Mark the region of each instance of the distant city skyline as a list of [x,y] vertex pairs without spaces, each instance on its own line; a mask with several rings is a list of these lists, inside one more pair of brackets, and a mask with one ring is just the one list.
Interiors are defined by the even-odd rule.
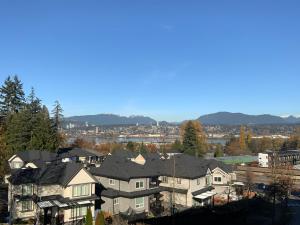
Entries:
[[202,115],[221,111],[236,112],[255,115],[262,114],[269,114],[281,116],[300,115],[299,99],[300,67],[300,31],[298,24],[300,20],[300,1],[263,1],[255,0],[247,2],[235,0],[207,1],[118,1],[44,1],[30,0],[28,1],[5,1],[0,3],[0,50],[0,80],[1,84],[7,76],[17,74],[23,82],[27,95],[31,87],[35,88],[37,95],[50,110],[55,100],[59,100],[63,107],[65,116],[84,115],[107,113],[122,115],[141,115],[148,116],[160,121],[179,121],[196,118]]

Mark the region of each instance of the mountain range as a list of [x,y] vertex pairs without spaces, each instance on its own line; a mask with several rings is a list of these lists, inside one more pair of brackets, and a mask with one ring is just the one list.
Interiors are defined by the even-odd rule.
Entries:
[[201,116],[198,118],[201,122],[202,124],[213,125],[253,125],[274,124],[295,124],[300,123],[300,118],[294,117],[295,116],[283,117],[266,114],[260,115],[249,115],[241,113],[221,112],[216,112],[218,113],[209,114]]
[[[275,124],[300,124],[300,118],[294,117],[295,116],[283,117],[266,114],[260,115],[250,115],[241,113],[221,112],[214,113],[205,115],[199,117],[198,120],[200,120],[202,124],[207,125],[252,125]],[[87,122],[94,125],[133,125],[137,124],[144,125],[153,125],[157,123],[156,120],[146,116],[123,116],[112,114],[98,114],[96,115],[90,115],[74,116],[65,118],[65,121],[83,123]],[[164,121],[159,124],[168,124]],[[176,123],[171,124],[180,124],[181,122]]]
[[74,116],[66,118],[65,117],[65,121],[75,122],[79,122],[83,123],[88,122],[89,124],[98,125],[134,125],[138,124],[147,125],[156,124],[156,120],[153,119],[149,117],[143,116],[128,116],[130,117],[116,115],[114,114],[99,114],[95,115],[90,115]]

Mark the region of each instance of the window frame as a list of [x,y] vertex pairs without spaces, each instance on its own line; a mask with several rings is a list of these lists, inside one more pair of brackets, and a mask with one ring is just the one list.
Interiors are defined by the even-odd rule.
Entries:
[[176,180],[177,184],[181,184],[181,180],[182,182],[181,178],[177,178]]
[[[138,209],[146,207],[145,206],[145,201],[144,197],[138,197],[140,198],[135,198],[135,208]],[[142,203],[139,203],[138,205],[137,200],[139,200],[142,199]]]
[[162,183],[168,183],[168,177],[166,176],[162,176]]
[[[72,185],[72,197],[81,197],[90,196],[90,184],[80,184],[76,185]],[[75,188],[79,188],[79,190],[80,194],[78,196],[75,190]],[[83,195],[84,190],[83,192],[84,188],[83,190],[83,187],[86,187],[86,189],[85,191],[88,191],[84,194]]]
[[218,182],[218,183],[222,182],[222,177],[218,176],[219,177],[214,177],[214,182]]
[[[86,206],[81,206],[83,207],[79,207],[71,208],[71,218],[80,217],[85,217],[87,213],[88,207]],[[85,211],[85,213],[83,213],[83,208]]]
[[[138,180],[140,181],[136,181],[135,184],[135,188],[138,189],[142,189],[146,186],[144,186],[144,181],[142,180]],[[142,187],[141,185],[142,183]],[[137,188],[137,186],[138,186],[138,187]]]
[[[34,194],[34,191],[33,184],[22,184],[22,188],[21,186],[22,190],[22,196],[30,196]],[[29,190],[25,190],[29,187],[30,187],[30,193],[25,192]]]
[[201,183],[201,178],[197,178],[197,185],[200,185]]
[[119,198],[117,197],[118,198],[114,198],[113,201],[113,205],[119,205]]
[[[33,211],[33,201],[31,200],[23,200],[25,201],[21,201],[21,206],[22,212],[29,212]],[[25,203],[29,205],[26,205],[26,207],[24,207]]]

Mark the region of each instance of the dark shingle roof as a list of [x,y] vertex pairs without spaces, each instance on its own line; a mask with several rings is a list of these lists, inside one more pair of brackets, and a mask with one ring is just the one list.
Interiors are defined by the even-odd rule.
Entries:
[[[124,180],[128,181],[132,178],[153,177],[158,175],[158,170],[154,166],[153,162],[156,160],[150,156],[148,156],[148,160],[147,158],[145,165],[141,165],[131,161],[127,154],[122,156],[118,154],[114,154],[107,157],[100,167],[91,168],[90,171],[93,175],[113,178],[116,179]],[[156,162],[157,163],[159,164],[158,158]]]
[[93,175],[123,180],[127,181],[133,178],[153,177],[158,176],[173,176],[174,172],[174,158],[175,160],[175,176],[182,178],[195,179],[206,175],[208,169],[212,170],[218,167],[226,172],[231,172],[230,167],[221,162],[215,160],[211,160],[199,158],[184,154],[178,154],[171,157],[165,160],[161,159],[159,154],[153,153],[143,154],[143,156],[146,160],[146,162],[143,166],[132,161],[131,158],[135,158],[138,154],[127,151],[117,151],[112,155],[107,157],[100,167],[94,168],[90,170]]
[[40,160],[46,162],[50,162],[55,160],[56,158],[56,153],[51,152],[47,151],[35,150],[28,150],[24,151],[19,151],[16,155],[21,158],[24,162],[31,162],[36,160]]
[[47,165],[43,168],[26,169],[22,169],[15,171],[14,172],[9,179],[12,184],[17,185],[29,183],[34,183],[42,185],[49,185],[58,184],[63,186],[67,185],[76,174],[83,168],[81,164],[77,163],[61,163],[57,164],[51,164]]
[[58,150],[57,154],[59,158],[64,158],[81,157],[92,157],[97,156],[97,155],[87,150],[79,148],[63,148]]

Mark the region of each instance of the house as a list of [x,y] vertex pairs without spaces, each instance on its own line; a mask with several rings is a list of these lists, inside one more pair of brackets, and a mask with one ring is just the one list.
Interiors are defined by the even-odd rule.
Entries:
[[181,209],[187,208],[195,206],[211,205],[213,196],[216,194],[213,190],[212,183],[212,178],[213,178],[211,169],[207,165],[207,160],[201,159],[191,156],[184,154],[178,154],[180,155],[175,155],[165,160],[162,167],[163,175],[159,178],[161,182],[159,186],[167,188],[161,193],[163,194],[164,206],[167,207],[171,205],[176,208]]
[[158,214],[164,210],[168,211],[174,206],[179,209],[190,208],[188,207],[211,205],[212,201],[214,195],[224,192],[223,188],[228,188],[229,184],[233,178],[231,169],[222,163],[215,160],[200,159],[195,157],[184,154],[176,154],[169,157],[165,157],[156,153],[140,154],[124,151],[119,151],[107,157],[99,168],[91,168],[91,172],[105,188],[101,193],[101,198],[105,203],[101,205],[102,210],[110,212],[111,214],[138,215],[151,213]]
[[113,215],[119,214],[129,221],[144,217],[150,214],[159,215],[172,209],[182,209],[200,206],[210,206],[215,195],[224,193],[235,178],[230,167],[221,162],[211,159],[202,159],[184,154],[175,154],[167,156],[155,153],[140,154],[127,151],[117,151],[107,157],[96,167],[93,160],[99,160],[98,156],[80,149],[64,149],[54,153],[35,151],[19,152],[8,160],[11,168],[11,173],[7,179],[9,186],[9,209],[12,219],[33,219],[38,218],[46,224],[55,220],[58,224],[72,222],[83,219],[89,206],[93,211],[100,209],[106,211]]
[[40,166],[42,165],[40,164],[45,164],[53,162],[57,160],[57,154],[52,152],[47,151],[33,150],[29,150],[25,151],[20,151],[13,155],[8,161],[8,163],[11,169],[19,169],[23,167],[27,167],[36,168]]
[[100,199],[95,193],[95,185],[97,181],[81,164],[75,163],[64,163],[58,162],[44,165],[42,168],[25,168],[12,171],[12,173],[8,179],[9,190],[8,197],[8,209],[10,213],[10,219],[14,221],[17,220],[37,220],[44,224],[57,223],[55,224],[71,223],[75,221],[80,221],[86,214],[87,208],[91,208],[92,214],[94,215],[95,200]]
[[83,149],[79,148],[61,148],[63,149],[58,149],[57,154],[57,158],[63,162],[69,162],[71,161],[76,162],[80,162],[86,164],[87,164],[90,166],[92,165],[97,167],[98,166],[104,161],[105,157],[105,155],[101,153],[90,150]]
[[20,151],[13,155],[8,161],[11,170],[18,169],[25,167],[38,168],[44,166],[45,164],[49,164],[53,162],[78,162],[86,164],[90,166],[99,166],[106,156],[97,152],[92,152],[89,150],[77,148],[60,148],[57,152],[53,152],[37,150],[32,150]]
[[159,154],[149,154],[146,160],[141,154],[135,155],[134,153],[123,151],[118,151],[120,152],[108,156],[99,168],[91,168],[90,171],[105,188],[101,193],[101,199],[105,202],[101,205],[101,209],[110,213],[113,215],[120,214],[129,219],[143,217],[151,211],[157,212],[161,206],[160,196],[161,188],[159,185],[158,174],[157,175],[158,170],[155,169],[155,163],[159,162]]
[[300,151],[298,150],[293,150],[279,151],[275,152],[270,150],[268,150],[264,153],[258,153],[258,162],[260,167],[270,167],[275,164],[278,165],[299,165],[300,163]]

